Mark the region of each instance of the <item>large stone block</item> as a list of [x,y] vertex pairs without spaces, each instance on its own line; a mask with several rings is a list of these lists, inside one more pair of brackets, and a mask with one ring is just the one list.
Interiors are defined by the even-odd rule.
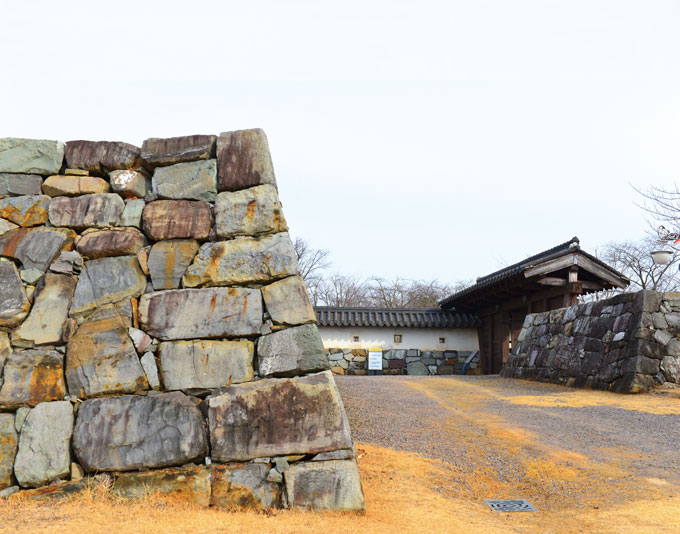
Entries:
[[243,340],[239,341],[226,341],[195,340],[187,341],[162,342],[159,347],[161,371],[164,386],[166,390],[174,390],[200,388],[217,388],[252,380],[254,376],[253,371],[253,360],[254,346],[252,342]]
[[147,204],[143,212],[143,229],[147,236],[154,240],[181,239],[194,239],[203,240],[207,238],[211,230],[212,224],[211,208],[209,203],[201,201],[175,200],[159,200]]
[[268,464],[258,463],[246,463],[248,464],[212,465],[212,505],[230,510],[249,509],[261,510],[280,507],[281,492],[280,485],[266,481],[270,468]]
[[13,328],[20,324],[27,315],[30,308],[30,303],[23,287],[18,271],[12,262],[6,261],[0,261],[0,328],[9,329]]
[[108,193],[110,190],[110,184],[101,178],[85,176],[67,176],[55,175],[47,178],[42,187],[43,193],[51,197],[66,196],[77,196],[87,194],[99,194]]
[[122,170],[114,171],[109,174],[110,183],[113,191],[120,194],[125,198],[132,198],[143,199],[151,190],[151,181],[145,172],[130,169],[128,170]]
[[86,262],[77,284],[70,313],[71,317],[79,317],[87,315],[99,306],[141,296],[146,288],[146,278],[139,265],[137,258],[133,256],[116,257],[96,259]]
[[11,138],[2,138],[0,142],[0,172],[19,173],[27,173],[43,175],[57,174],[62,167],[64,156],[64,144],[58,141]]
[[219,395],[208,398],[210,434],[212,457],[216,462],[244,461],[255,458],[287,455],[310,454],[352,447],[349,425],[330,370],[319,374],[289,379],[269,379],[232,386]]
[[127,143],[119,142],[77,140],[66,142],[65,157],[68,168],[85,170],[98,175],[104,175],[108,172],[115,170],[129,169],[139,164],[140,152],[139,148]]
[[150,388],[132,340],[127,333],[132,321],[119,306],[109,304],[95,311],[78,329],[67,345],[65,374],[69,392],[73,396],[84,398],[107,394],[140,393]]
[[142,329],[150,335],[163,340],[173,340],[199,338],[239,337],[259,334],[262,327],[262,298],[259,290],[244,288],[207,288],[198,290],[173,290],[144,294],[140,300],[139,309],[139,321]]
[[152,138],[145,140],[142,146],[141,156],[144,166],[148,168],[153,168],[160,166],[172,165],[177,163],[208,159],[214,157],[215,149],[216,136],[212,135],[193,135],[169,138]]
[[297,257],[287,232],[259,238],[247,238],[203,244],[193,263],[187,270],[183,278],[184,287],[239,285],[237,284],[268,282],[298,274]]
[[93,259],[115,256],[136,255],[146,244],[145,236],[138,230],[134,228],[115,228],[111,229],[94,229],[85,231],[78,240],[76,246],[76,250],[86,258]]
[[48,273],[44,277],[44,285],[34,296],[34,303],[29,315],[19,328],[12,333],[12,344],[21,347],[31,347],[50,344],[56,345],[61,343],[64,326],[68,318],[68,312],[77,282],[72,276]]
[[111,193],[107,194],[93,194],[74,197],[54,197],[50,203],[49,210],[49,221],[54,226],[68,227],[80,230],[93,227],[117,226],[122,215],[125,205],[121,197],[116,194]]
[[72,249],[76,234],[72,229],[39,227],[41,228],[17,228],[6,233],[0,239],[0,255],[18,261],[23,269],[36,269],[44,272],[62,251],[68,251]]
[[322,341],[315,324],[309,324],[282,330],[260,337],[257,346],[259,376],[292,376],[329,369],[329,362]]
[[285,486],[289,507],[316,510],[354,511],[363,511],[365,507],[365,501],[357,466],[355,460],[337,460],[331,461],[304,463],[299,463],[292,466],[284,473]]
[[201,506],[209,506],[211,499],[211,467],[203,466],[191,467],[169,468],[164,469],[130,473],[124,473],[117,476],[112,489],[113,493],[125,498],[140,498],[155,492],[172,497],[176,500],[180,500]]
[[216,181],[217,171],[216,159],[209,160],[180,163],[166,167],[158,167],[154,172],[152,180],[152,191],[161,198],[168,199],[182,199],[214,202],[217,192],[217,185]]
[[266,136],[262,129],[251,129],[222,133],[217,140],[218,178],[218,191],[234,191],[259,185],[268,184],[276,185],[273,166]]
[[215,207],[216,231],[218,237],[224,239],[236,236],[251,236],[284,232],[288,230],[276,188],[272,185],[262,185],[234,192],[222,192],[217,197]]
[[195,461],[202,462],[208,451],[208,444],[202,415],[195,401],[180,392],[174,392],[148,396],[123,396],[88,400],[79,405],[73,440],[73,451],[86,472],[99,471],[124,471],[180,465]]
[[0,199],[0,217],[22,227],[31,227],[44,224],[48,221],[48,211],[50,203],[50,197],[43,195],[30,195],[26,196],[22,196]]
[[0,413],[0,491],[12,485],[14,462],[18,444],[18,436],[14,422],[14,414],[10,413]]
[[31,410],[24,423],[20,434],[18,451],[15,462],[15,475],[20,485],[25,488],[33,488],[44,485],[55,479],[68,476],[71,464],[70,451],[70,441],[73,431],[73,408],[70,402],[66,401],[41,403]]
[[262,293],[266,308],[274,324],[289,325],[297,325],[316,322],[316,316],[304,282],[300,276],[292,276],[263,287]]
[[42,195],[42,177],[34,174],[22,174],[0,173],[0,196],[7,195],[11,196],[38,195]]
[[186,270],[193,260],[199,249],[199,245],[197,241],[193,240],[168,240],[158,242],[153,245],[149,253],[148,260],[148,266],[154,290],[173,289],[179,288],[182,277]]
[[58,351],[43,349],[35,349],[15,352],[7,356],[3,370],[3,382],[0,391],[0,407],[34,406],[40,403],[64,399],[66,392],[63,373],[63,356]]

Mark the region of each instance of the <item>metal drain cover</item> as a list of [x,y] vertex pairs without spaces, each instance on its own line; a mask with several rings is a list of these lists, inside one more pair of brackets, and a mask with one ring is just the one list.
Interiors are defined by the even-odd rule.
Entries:
[[503,512],[537,512],[536,508],[524,499],[495,499],[491,500],[483,500],[492,510]]

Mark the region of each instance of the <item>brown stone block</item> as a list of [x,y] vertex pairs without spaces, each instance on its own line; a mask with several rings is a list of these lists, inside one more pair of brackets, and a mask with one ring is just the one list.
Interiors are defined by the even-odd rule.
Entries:
[[211,479],[210,468],[206,466],[199,466],[195,467],[186,467],[172,468],[131,473],[122,473],[117,476],[112,489],[114,494],[127,498],[139,498],[151,493],[157,492],[171,497],[175,499],[206,507],[210,505],[211,495]]
[[397,359],[392,359],[394,360],[389,360],[388,364],[390,369],[402,369],[406,367],[406,362],[405,360]]
[[134,228],[116,228],[100,230],[95,229],[85,231],[76,244],[76,250],[86,258],[91,259],[113,256],[136,255],[145,245],[145,236],[138,230]]
[[279,485],[266,480],[271,464],[255,463],[246,464],[212,465],[212,505],[230,510],[249,509],[266,509],[280,506],[281,490]]
[[27,350],[13,353],[8,356],[3,369],[3,384],[0,390],[0,406],[10,407],[29,406],[34,406],[40,403],[59,400],[63,399],[66,393],[63,371],[63,356],[58,352],[51,350]]
[[207,159],[214,157],[216,136],[212,135],[191,135],[171,138],[151,138],[144,141],[141,150],[141,157],[143,165],[148,169],[152,169],[158,166],[164,166],[171,165],[182,162],[188,162]]
[[265,133],[260,129],[251,129],[222,133],[217,141],[218,177],[218,191],[234,191],[264,184],[276,185],[275,177],[267,140]]
[[64,196],[77,196],[87,194],[97,194],[108,193],[110,190],[110,184],[101,178],[85,176],[69,176],[55,175],[47,178],[42,186],[43,193],[51,197]]
[[94,174],[103,175],[108,172],[115,170],[129,169],[139,164],[140,152],[139,148],[130,144],[121,142],[76,140],[67,142],[65,148],[65,159],[69,168],[86,170]]
[[154,240],[183,239],[191,238],[201,240],[207,239],[212,226],[211,208],[209,203],[202,201],[174,200],[159,200],[147,204],[143,213],[143,229],[147,236]]

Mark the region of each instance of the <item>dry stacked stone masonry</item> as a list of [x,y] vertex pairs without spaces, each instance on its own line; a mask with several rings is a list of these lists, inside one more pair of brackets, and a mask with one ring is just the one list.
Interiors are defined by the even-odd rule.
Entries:
[[501,374],[506,377],[531,378],[568,385],[629,393],[643,392],[665,382],[680,383],[680,293],[661,293],[650,291],[641,291],[637,293],[622,294],[609,299],[527,316],[512,354]]
[[208,135],[146,140],[140,148],[120,142],[0,139],[0,495],[57,496],[78,492],[97,477],[106,479],[115,493],[132,498],[153,490],[179,495],[201,504],[225,507],[284,507],[363,511],[364,501],[348,421],[331,373],[283,216],[265,133],[257,129]]
[[[428,375],[483,374],[479,363],[479,351],[447,351],[408,349],[389,349],[382,351],[382,374],[389,375],[410,375],[423,376]],[[332,348],[327,350],[332,373],[339,375],[366,375],[368,371],[368,351],[364,349],[340,348]]]

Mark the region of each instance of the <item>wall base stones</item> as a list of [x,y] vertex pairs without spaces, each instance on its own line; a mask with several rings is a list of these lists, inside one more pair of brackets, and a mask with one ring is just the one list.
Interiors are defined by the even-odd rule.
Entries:
[[649,291],[642,291],[632,294],[622,294],[609,299],[527,316],[513,351],[501,375],[506,377],[529,378],[572,386],[593,388],[625,393],[643,392],[665,382],[680,383],[680,377],[677,372],[680,367],[680,293],[660,293]]
[[146,141],[142,149],[120,142],[78,140],[66,143],[0,138],[0,498],[16,494],[44,500],[66,498],[106,480],[114,494],[130,499],[155,491],[204,506],[263,509],[285,507],[358,511],[365,507],[347,418],[332,376],[282,212],[266,138],[260,129]]

